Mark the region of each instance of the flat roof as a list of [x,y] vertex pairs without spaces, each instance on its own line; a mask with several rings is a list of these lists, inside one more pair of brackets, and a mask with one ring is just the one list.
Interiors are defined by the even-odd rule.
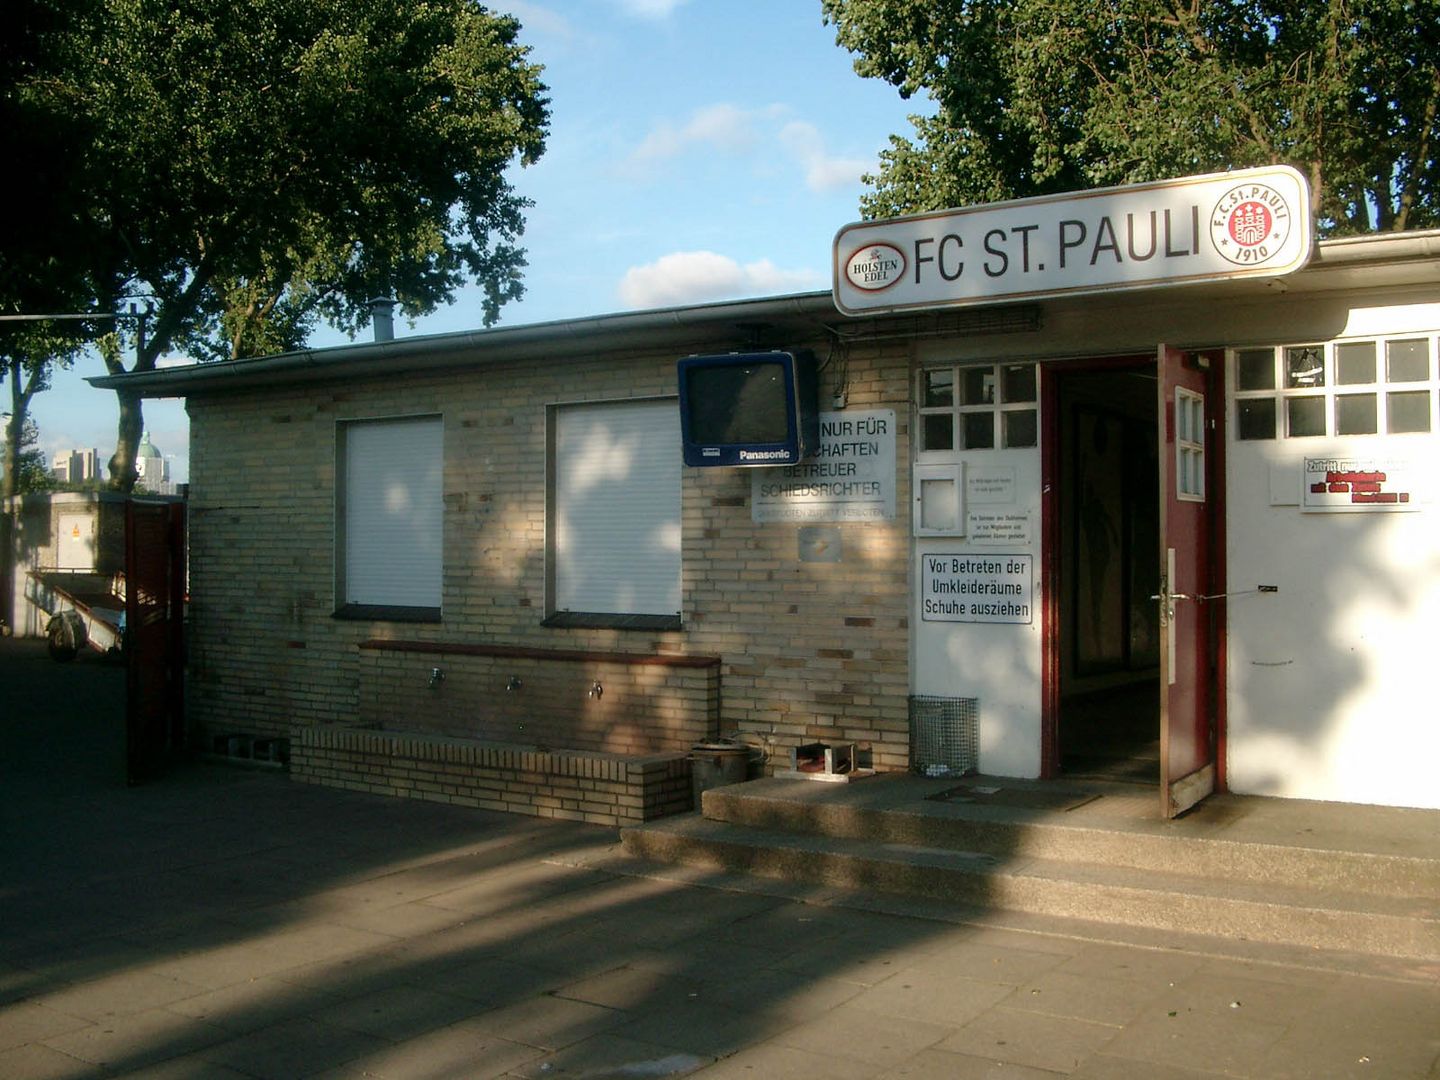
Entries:
[[[86,381],[100,389],[124,389],[144,397],[178,397],[247,391],[269,386],[481,366],[510,362],[560,359],[618,349],[731,350],[742,347],[779,348],[824,337],[832,338],[1010,332],[1037,328],[1040,308],[1094,301],[1086,297],[858,317],[841,315],[828,291],[607,314],[529,324],[349,344],[236,360],[162,368],[154,371],[90,377]],[[1307,267],[1285,278],[1146,289],[1133,295],[1152,299],[1158,291],[1197,298],[1258,293],[1283,280],[1288,292],[1389,288],[1428,283],[1440,286],[1440,231],[1376,234],[1321,242]],[[1108,293],[1113,300],[1131,294]]]

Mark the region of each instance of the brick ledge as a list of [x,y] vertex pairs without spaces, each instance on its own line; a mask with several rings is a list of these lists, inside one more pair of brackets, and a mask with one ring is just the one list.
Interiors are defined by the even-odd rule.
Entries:
[[347,724],[295,728],[291,735],[291,777],[306,782],[547,817],[556,817],[617,826],[650,820],[691,809],[690,761],[687,753],[636,755],[534,747]]
[[359,643],[358,648],[365,650],[443,655],[459,655],[547,660],[688,668],[704,668],[719,667],[722,657],[711,655],[682,655],[662,653],[636,653],[555,649],[495,644],[387,639],[370,639]]

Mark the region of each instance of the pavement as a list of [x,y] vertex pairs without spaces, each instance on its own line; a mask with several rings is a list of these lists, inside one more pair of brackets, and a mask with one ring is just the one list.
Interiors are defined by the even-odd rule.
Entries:
[[190,764],[147,786],[126,788],[123,778],[123,671],[90,655],[66,666],[48,660],[42,642],[0,640],[0,1077],[16,1080],[94,1077],[644,1078],[1052,1078],[1440,1078],[1440,979],[1433,967],[1327,953],[1141,934],[1085,935],[1061,920],[956,920],[885,904],[728,878],[615,870],[616,835],[610,830],[300,785],[276,771]]

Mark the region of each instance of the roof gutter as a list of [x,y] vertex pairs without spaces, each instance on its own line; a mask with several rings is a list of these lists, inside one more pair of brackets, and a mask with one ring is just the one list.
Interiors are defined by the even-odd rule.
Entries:
[[[271,356],[88,378],[90,385],[158,398],[242,391],[266,386],[321,381],[342,374],[349,378],[457,368],[523,360],[553,360],[567,356],[628,347],[641,348],[751,347],[758,333],[790,342],[828,326],[885,323],[885,315],[853,320],[839,314],[829,291],[614,314],[312,349]],[[1399,270],[1419,284],[1440,280],[1440,229],[1420,232],[1378,234],[1320,242],[1308,266],[1285,279],[1299,287],[1326,288],[1372,266]]]
[[459,367],[503,360],[547,357],[631,346],[662,346],[669,342],[731,341],[736,348],[747,344],[739,337],[772,327],[779,333],[794,333],[797,326],[817,327],[840,317],[828,291],[699,306],[658,309],[481,330],[419,336],[298,351],[262,357],[87,378],[92,387],[133,391],[144,397],[168,397],[322,379],[342,370],[347,377]]

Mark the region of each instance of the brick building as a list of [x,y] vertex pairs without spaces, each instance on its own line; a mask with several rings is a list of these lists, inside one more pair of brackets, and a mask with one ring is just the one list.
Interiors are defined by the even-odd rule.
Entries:
[[[1432,482],[1439,451],[1440,235],[1424,232],[1330,242],[1285,277],[1171,281],[956,306],[917,304],[842,315],[836,291],[364,344],[91,381],[186,400],[191,420],[190,708],[198,739],[230,730],[291,737],[295,774],[328,782],[595,820],[636,820],[685,805],[686,750],[698,740],[737,733],[781,764],[796,744],[859,742],[876,768],[1038,777],[1112,769],[1189,786],[1342,801],[1439,807],[1430,764],[1440,751],[1426,669],[1440,634],[1440,536]],[[811,350],[818,359],[822,455],[796,468],[687,468],[680,465],[676,359],[754,349]],[[826,461],[870,470],[865,485],[830,485]],[[893,246],[947,264],[946,235],[937,248]]]

